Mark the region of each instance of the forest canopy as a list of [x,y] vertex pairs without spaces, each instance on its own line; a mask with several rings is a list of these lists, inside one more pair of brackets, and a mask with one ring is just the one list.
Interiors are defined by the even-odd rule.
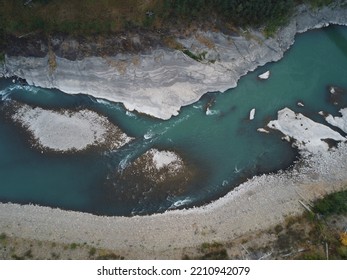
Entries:
[[209,24],[220,23],[243,27],[264,27],[272,31],[286,22],[291,15],[296,5],[302,2],[307,2],[316,7],[334,2],[331,0],[210,0],[126,0],[4,0],[0,0],[0,30],[8,34],[21,35],[31,32],[42,32],[49,33],[60,32],[77,35],[102,34],[123,31],[133,28],[156,29],[172,28],[185,26],[193,23],[199,26],[200,23]]

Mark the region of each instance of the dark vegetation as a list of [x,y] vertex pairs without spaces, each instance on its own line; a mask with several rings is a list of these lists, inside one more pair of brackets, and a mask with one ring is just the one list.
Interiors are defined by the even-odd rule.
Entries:
[[75,243],[67,244],[51,242],[46,242],[28,239],[24,239],[8,236],[4,233],[0,233],[0,260],[6,259],[11,260],[51,259],[55,260],[64,259],[73,259],[82,260],[86,259],[95,260],[122,260],[125,258],[113,251],[93,247],[87,243],[79,244]]
[[297,259],[347,259],[347,211],[347,191],[341,191],[329,195],[315,202],[312,213],[306,213],[301,217],[288,219],[285,230],[278,234],[277,247],[291,251],[295,246],[297,251],[303,252],[292,256]]
[[334,193],[329,195],[323,199],[320,200],[315,204],[314,211],[315,212],[325,216],[330,216],[334,214],[347,214],[347,191],[342,191],[340,192]]
[[305,0],[307,1],[303,1],[309,3],[312,7],[317,8],[327,5],[328,5],[335,1],[333,0]]
[[183,256],[183,259],[187,260],[191,259],[212,260],[224,260],[229,259],[229,258],[226,247],[221,243],[215,242],[211,243],[203,243],[198,250],[198,256],[193,257],[193,258],[187,255],[187,254]]
[[200,249],[200,250],[202,254],[201,259],[210,260],[221,260],[228,259],[228,255],[226,250],[223,245],[217,242],[213,242],[215,243],[203,243]]
[[4,33],[22,36],[29,33],[42,32],[49,34],[60,32],[67,34],[79,35],[100,34],[107,34],[136,28],[156,30],[184,27],[194,24],[206,23],[209,27],[227,24],[234,26],[249,27],[247,26],[263,27],[270,33],[275,31],[277,27],[285,23],[291,15],[296,4],[303,2],[308,2],[313,6],[317,7],[331,3],[334,0],[209,0],[152,0],[146,1],[136,0],[33,0],[0,0],[0,40]]
[[[329,259],[347,259],[347,225],[346,221],[347,207],[347,191],[342,191],[340,192],[334,193],[316,202],[313,209],[315,215],[309,214],[307,218],[311,224],[312,228],[309,234],[311,247],[309,251],[302,254],[297,258],[304,259],[327,259],[327,247],[328,251]],[[340,225],[336,228],[336,224],[340,221]]]

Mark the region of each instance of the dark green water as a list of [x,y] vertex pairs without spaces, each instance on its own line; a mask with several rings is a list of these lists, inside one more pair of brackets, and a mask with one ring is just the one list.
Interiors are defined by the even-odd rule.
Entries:
[[[12,84],[11,80],[0,80],[1,95],[7,98],[46,108],[88,108],[103,114],[120,127],[129,135],[136,138],[133,142],[119,150],[102,153],[94,152],[70,155],[54,155],[42,154],[31,148],[20,129],[1,116],[0,120],[0,201],[5,202],[30,203],[107,215],[147,214],[172,209],[181,204],[185,207],[200,205],[220,197],[245,180],[255,175],[270,172],[289,167],[296,158],[296,152],[288,143],[281,141],[279,133],[264,134],[257,132],[257,128],[265,126],[268,121],[277,117],[277,111],[286,106],[317,121],[324,123],[323,118],[316,113],[322,110],[334,114],[342,107],[346,107],[347,100],[342,100],[338,107],[329,103],[328,84],[347,89],[347,27],[331,27],[320,30],[313,31],[297,36],[296,43],[281,61],[264,66],[242,78],[237,88],[221,93],[208,93],[194,104],[183,108],[178,116],[167,121],[163,121],[137,114],[128,114],[121,104],[100,101],[85,95],[68,95],[56,90],[50,90]],[[152,147],[177,151],[200,170],[201,176],[192,182],[183,193],[178,196],[169,195],[165,190],[159,190],[154,186],[144,191],[135,184],[119,181],[115,172]],[[256,76],[267,70],[271,70],[271,78],[266,81],[259,81]],[[248,121],[249,111],[256,107],[256,115],[253,121]],[[211,109],[212,115],[206,115],[205,106],[213,101]],[[306,105],[302,108],[297,106],[298,100]]]

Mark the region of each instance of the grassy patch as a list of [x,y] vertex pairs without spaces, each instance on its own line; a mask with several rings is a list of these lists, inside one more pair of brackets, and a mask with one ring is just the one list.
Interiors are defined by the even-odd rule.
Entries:
[[17,260],[24,260],[24,257],[22,256],[18,256],[17,254],[13,254],[11,257],[12,259]]
[[303,1],[309,4],[314,8],[318,8],[329,5],[335,1],[333,0],[307,0]]
[[202,44],[209,48],[209,49],[213,49],[215,46],[214,42],[208,38],[200,34],[198,34],[195,36],[198,41]]
[[226,249],[223,244],[216,242],[212,242],[214,243],[203,243],[200,248],[200,252],[203,254],[197,258],[199,259],[208,260],[223,260],[228,259],[228,255]]
[[191,58],[199,62],[203,61],[205,59],[207,52],[204,51],[204,52],[197,54],[192,53],[191,51],[187,49],[183,49],[182,52]]
[[75,250],[77,248],[78,244],[74,243],[72,243],[71,245],[70,243],[70,248],[71,250]]
[[322,252],[314,251],[315,252],[305,253],[300,257],[300,259],[305,260],[324,260],[325,258],[324,254]]
[[278,234],[283,231],[283,226],[281,225],[277,225],[274,230],[275,230],[275,233]]
[[183,45],[176,41],[176,38],[172,36],[166,36],[168,37],[164,37],[163,40],[164,44],[168,47],[172,49],[181,50],[185,49],[184,48]]
[[124,257],[113,253],[107,253],[109,254],[104,254],[100,255],[95,259],[99,260],[124,260]]
[[[326,253],[328,253],[330,259],[347,259],[347,236],[343,229],[333,227],[331,223],[337,217],[342,215],[343,216],[347,214],[347,191],[341,191],[326,196],[322,199],[318,200],[314,203],[313,211],[317,214],[313,220],[311,216],[306,216],[306,223],[311,224],[311,230],[309,233],[309,240],[312,247],[309,252],[302,254],[300,258],[305,259],[326,259]],[[328,252],[326,252],[326,247],[328,247]]]
[[322,199],[318,200],[315,204],[314,208],[314,212],[318,213],[322,215],[329,216],[335,214],[347,214],[347,191],[343,191],[335,193],[329,195]]
[[89,251],[89,255],[90,257],[94,256],[96,252],[96,248],[92,247]]
[[32,259],[33,257],[32,250],[30,249],[26,251],[23,256],[24,256],[24,258],[28,259]]
[[7,235],[5,233],[1,233],[0,236],[0,241],[3,241],[7,239]]

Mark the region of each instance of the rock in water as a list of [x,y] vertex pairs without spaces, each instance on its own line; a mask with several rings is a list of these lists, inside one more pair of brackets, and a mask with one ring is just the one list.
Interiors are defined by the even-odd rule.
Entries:
[[[193,164],[189,163],[185,160],[176,152],[164,150],[159,150],[152,148],[129,164],[123,169],[117,171],[115,175],[121,184],[136,186],[128,189],[127,192],[120,192],[111,185],[110,190],[113,194],[115,201],[120,197],[126,200],[139,200],[145,203],[159,199],[163,201],[167,200],[169,198],[175,201],[174,197],[186,196],[192,181],[196,180],[201,175]],[[176,202],[168,209],[173,209],[182,205],[182,201],[178,203]]]
[[270,75],[270,71],[267,71],[262,74],[258,76],[258,78],[264,80],[268,79]]
[[330,124],[334,126],[339,128],[346,133],[347,133],[347,108],[345,108],[338,111],[341,113],[342,117],[335,116],[335,117],[329,114],[329,115],[325,117],[326,121]]
[[263,128],[258,128],[257,131],[263,133],[267,133],[268,135],[269,131]]
[[251,120],[253,120],[255,116],[255,108],[254,108],[250,111],[249,118]]
[[310,153],[325,152],[330,148],[326,142],[329,138],[335,141],[341,141],[345,142],[347,139],[337,132],[327,126],[313,121],[300,113],[298,114],[287,108],[284,108],[278,112],[278,119],[268,123],[269,128],[278,130],[282,132],[285,136],[288,136],[294,139],[294,144],[301,150],[307,151]]

